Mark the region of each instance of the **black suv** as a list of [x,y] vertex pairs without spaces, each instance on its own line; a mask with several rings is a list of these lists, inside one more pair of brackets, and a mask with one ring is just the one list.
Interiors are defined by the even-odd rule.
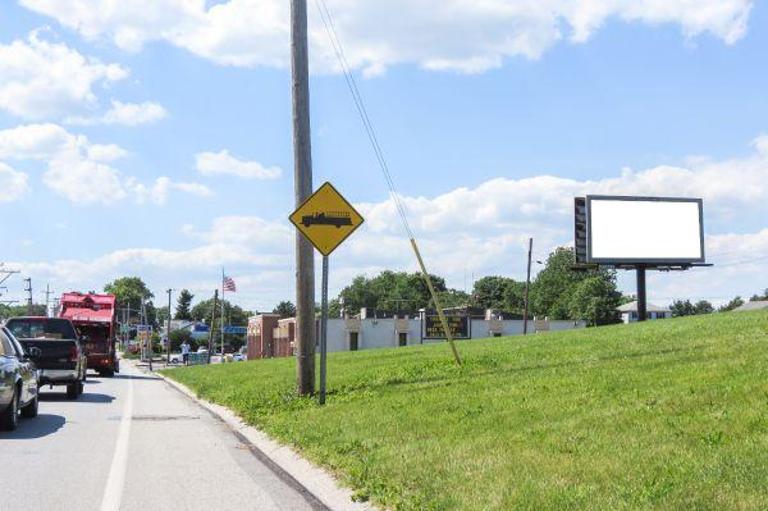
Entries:
[[36,417],[38,413],[38,371],[34,364],[24,351],[20,343],[6,327],[0,327],[0,429],[13,430],[18,426],[19,414],[25,417]]

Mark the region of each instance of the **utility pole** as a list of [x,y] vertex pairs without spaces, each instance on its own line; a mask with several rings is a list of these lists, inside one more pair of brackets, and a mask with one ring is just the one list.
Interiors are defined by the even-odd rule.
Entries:
[[211,323],[209,331],[208,354],[208,363],[210,363],[211,355],[213,351],[214,337],[214,329],[216,316],[216,312],[218,297],[218,289],[216,289],[214,295],[212,308],[212,312]]
[[527,274],[525,290],[524,303],[524,317],[523,334],[527,336],[528,326],[529,304],[529,293],[531,273],[532,257],[533,238],[529,238],[529,245],[527,265]]
[[28,315],[32,315],[33,311],[33,300],[32,281],[31,276],[27,278],[23,279],[26,286],[24,290],[28,294],[27,303],[27,311]]
[[[313,192],[310,127],[309,82],[307,29],[307,0],[291,0],[291,58],[292,80],[292,103],[295,201],[297,209]],[[306,396],[314,393],[315,384],[314,365],[315,337],[314,254],[313,247],[297,229],[296,234],[296,303],[297,307],[296,328],[297,356],[297,391],[299,395]]]
[[54,292],[50,290],[50,284],[46,284],[46,290],[42,293],[44,294],[46,298],[45,299],[46,315],[50,317],[51,316],[50,307],[49,309],[50,301],[50,295]]
[[167,356],[166,364],[170,364],[171,342],[170,333],[171,335],[171,297],[172,289],[169,288],[167,291],[168,295],[168,309],[167,330],[166,334],[167,348],[166,352]]

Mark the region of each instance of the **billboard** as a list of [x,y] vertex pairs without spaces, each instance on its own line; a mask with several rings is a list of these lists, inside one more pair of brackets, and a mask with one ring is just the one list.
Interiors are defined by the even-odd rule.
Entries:
[[[470,328],[471,324],[469,316],[463,315],[461,316],[445,315],[453,339],[469,339],[471,336]],[[424,316],[424,338],[429,340],[438,339],[446,339],[445,333],[439,318],[438,314],[428,314]]]
[[592,195],[586,197],[587,263],[608,264],[632,264],[668,265],[704,263],[703,201],[699,199],[652,197],[637,197]]

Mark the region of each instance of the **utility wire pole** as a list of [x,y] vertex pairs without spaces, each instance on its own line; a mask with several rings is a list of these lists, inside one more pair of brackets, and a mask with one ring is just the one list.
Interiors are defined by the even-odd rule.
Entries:
[[531,273],[532,257],[533,238],[529,238],[529,245],[527,265],[527,274],[525,290],[524,303],[524,315],[523,334],[527,336],[528,328],[529,302],[529,293]]
[[167,330],[166,334],[167,348],[166,352],[167,356],[166,364],[170,364],[171,342],[170,333],[171,335],[171,299],[172,289],[169,288],[167,291],[168,295],[168,309]]
[[27,303],[27,313],[32,316],[33,310],[33,298],[32,281],[31,277],[24,278],[24,281],[26,286],[24,290],[28,294]]
[[46,315],[50,317],[51,315],[50,308],[50,295],[54,293],[50,289],[50,284],[46,284],[46,290],[41,293],[45,295],[45,299]]
[[[313,192],[312,176],[308,55],[307,28],[307,0],[291,0],[291,58],[292,80],[292,104],[295,200],[297,209]],[[296,293],[297,391],[299,395],[306,396],[314,393],[315,385],[315,334],[314,251],[309,241],[297,229],[296,234]]]

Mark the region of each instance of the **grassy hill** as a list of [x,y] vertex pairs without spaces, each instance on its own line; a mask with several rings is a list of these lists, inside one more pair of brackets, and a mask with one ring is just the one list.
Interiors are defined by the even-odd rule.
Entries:
[[447,344],[329,355],[329,404],[321,408],[311,400],[294,398],[295,360],[283,359],[171,370],[166,374],[196,390],[202,396],[232,408],[250,423],[302,451],[310,459],[333,470],[363,498],[397,509],[751,509],[768,509],[768,313],[760,312],[720,314],[613,327],[459,343],[466,365],[455,367]]

